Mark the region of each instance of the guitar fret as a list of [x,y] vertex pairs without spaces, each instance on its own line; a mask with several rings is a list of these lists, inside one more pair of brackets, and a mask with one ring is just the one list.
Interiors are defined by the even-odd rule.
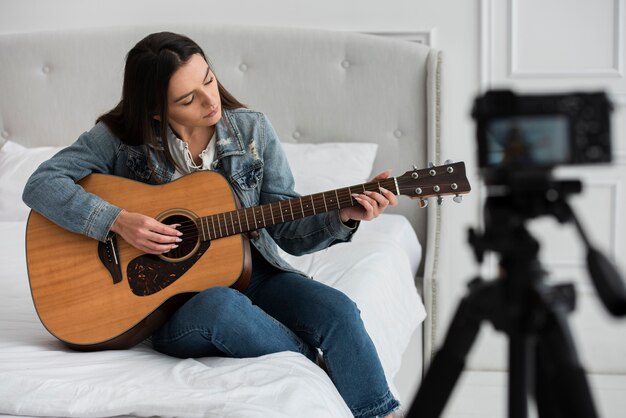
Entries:
[[292,204],[291,200],[288,200],[291,213],[292,219],[292,220],[296,218],[295,217],[293,211]]
[[216,239],[217,237],[217,233],[214,222],[214,218],[215,217],[211,216],[211,220],[213,231],[213,239]]
[[254,209],[252,209],[252,212],[254,220],[255,229],[257,229],[257,223],[256,216],[254,212]]
[[300,196],[299,201],[302,212],[302,216],[305,217],[306,217],[306,216],[302,202],[302,198]]
[[233,217],[232,210],[230,213],[231,223],[231,225],[233,233],[233,234],[237,233],[235,231],[235,223]]
[[202,231],[203,239],[203,241],[206,241],[206,236],[204,226],[204,221],[203,223],[204,218],[200,218],[200,227]]
[[239,225],[239,233],[243,232],[243,227],[241,223],[240,215],[240,211],[238,210],[236,211]]
[[282,202],[278,201],[279,211],[281,215],[282,222],[285,222],[284,217],[282,212],[282,208],[281,203]]
[[324,204],[325,212],[328,212],[328,208],[326,202],[325,194],[323,193],[321,193],[322,197],[322,200]]
[[[256,219],[257,221],[257,228],[260,224],[261,225],[265,226],[265,218],[263,215],[263,211],[260,210],[258,206],[257,206],[255,211],[254,211],[257,215]],[[258,217],[259,214],[261,214],[261,218]],[[260,223],[263,222],[263,224]]]
[[269,204],[270,212],[272,219],[272,224],[275,224],[276,222],[274,218],[273,211],[273,204]]
[[267,223],[265,219],[264,212],[262,209],[260,210],[263,220],[263,224],[264,226],[268,224]]
[[246,218],[247,230],[250,231],[251,229],[249,223],[247,212],[247,210],[245,209],[243,209],[244,214]]
[[288,221],[291,220],[293,220],[293,212],[291,212],[291,209],[287,210],[289,209],[285,209],[284,212],[284,213],[288,215],[290,211],[291,213],[291,217],[292,215],[291,219],[288,219]]
[[219,215],[218,214],[217,220],[218,226],[220,233],[220,237],[222,237],[223,236],[221,227],[219,219]]
[[310,195],[312,210],[313,208],[313,212],[314,216],[316,214],[314,201],[313,199],[313,195]]
[[342,209],[341,208],[340,200],[338,194],[337,189],[334,190],[338,207],[338,209]]

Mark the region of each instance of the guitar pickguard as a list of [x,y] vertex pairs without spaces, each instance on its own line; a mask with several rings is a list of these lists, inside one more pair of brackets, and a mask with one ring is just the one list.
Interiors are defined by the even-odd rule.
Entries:
[[190,257],[178,262],[169,262],[155,255],[145,254],[130,261],[127,268],[127,277],[132,291],[135,295],[142,296],[146,296],[151,295],[160,291],[173,283],[187,272],[202,256],[210,246],[210,241],[201,242],[196,252]]

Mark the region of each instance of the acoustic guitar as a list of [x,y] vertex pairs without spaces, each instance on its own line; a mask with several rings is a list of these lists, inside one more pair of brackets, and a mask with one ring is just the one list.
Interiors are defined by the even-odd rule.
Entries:
[[84,350],[120,349],[131,347],[148,337],[183,303],[196,293],[214,286],[229,286],[244,290],[252,270],[247,233],[270,226],[357,205],[351,194],[378,190],[383,187],[397,194],[421,198],[449,195],[459,196],[470,191],[463,161],[425,169],[414,169],[401,176],[248,208],[241,208],[225,177],[210,171],[196,172],[164,185],[148,185],[112,175],[92,174],[78,182],[85,190],[131,212],[140,212],[167,224],[180,224],[179,231],[183,232],[182,241],[176,249],[158,256],[141,252],[113,234],[105,243],[65,230],[32,210],[27,223],[26,250],[30,286],[36,310],[42,323],[51,334],[73,349]]

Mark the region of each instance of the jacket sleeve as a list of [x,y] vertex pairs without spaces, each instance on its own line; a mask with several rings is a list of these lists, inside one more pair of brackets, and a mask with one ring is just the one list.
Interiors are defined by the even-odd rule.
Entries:
[[23,193],[23,201],[31,208],[65,229],[88,236],[104,242],[110,229],[121,209],[86,191],[76,183],[91,173],[112,174],[115,159],[119,150],[120,141],[110,133],[101,122],[90,131],[82,134],[75,143],[59,152],[49,160],[41,164],[28,180]]
[[[338,210],[336,210],[294,221],[279,224],[266,228],[271,236],[284,251],[294,255],[301,255],[321,250],[338,243],[350,241],[353,235],[358,228],[358,221],[353,228],[347,226],[341,221]],[[287,160],[276,133],[268,119],[264,115],[261,120],[261,137],[264,142],[263,158],[265,167],[272,167],[264,170],[263,179],[260,195],[260,204],[301,197],[294,189],[295,182]]]

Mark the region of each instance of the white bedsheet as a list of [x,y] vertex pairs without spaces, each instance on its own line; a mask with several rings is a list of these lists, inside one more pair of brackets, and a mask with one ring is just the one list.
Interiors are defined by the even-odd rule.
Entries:
[[[24,250],[24,222],[1,222],[0,227],[0,375],[0,414],[35,416],[70,416],[93,417],[116,416],[213,417],[350,417],[350,412],[324,372],[299,354],[286,352],[250,359],[205,358],[180,360],[159,354],[142,344],[129,350],[83,353],[70,351],[47,333],[36,316],[28,286]],[[407,220],[400,216],[387,214],[373,222],[363,223],[352,244],[334,246],[327,250],[300,258],[285,256],[293,265],[320,280],[344,291],[359,305],[365,324],[376,346],[389,381],[399,368],[402,353],[408,344],[411,335],[425,317],[425,311],[413,284],[421,250]]]

